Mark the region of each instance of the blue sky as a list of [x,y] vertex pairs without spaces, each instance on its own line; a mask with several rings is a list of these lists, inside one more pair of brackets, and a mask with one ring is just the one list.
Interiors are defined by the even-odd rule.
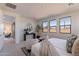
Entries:
[[54,21],[50,21],[50,26],[56,26],[57,22],[56,20],[52,20]]
[[[70,22],[70,17],[65,17],[67,18],[62,18],[60,21],[60,25],[70,25],[71,23],[70,24],[71,20]],[[57,24],[57,20],[52,20],[54,21],[50,21],[50,26],[56,26]],[[48,24],[48,22],[44,22],[43,25],[43,27],[46,27]]]
[[63,24],[67,25],[70,25],[70,18],[68,17],[69,18],[64,18],[60,20],[60,25],[65,25]]
[[43,22],[43,27],[46,27],[48,24],[48,22]]

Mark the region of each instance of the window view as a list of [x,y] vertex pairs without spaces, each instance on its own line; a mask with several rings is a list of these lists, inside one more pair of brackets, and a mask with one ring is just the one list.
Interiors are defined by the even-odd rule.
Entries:
[[0,35],[2,35],[4,31],[5,34],[12,33],[12,28],[11,24],[1,23],[0,24]]
[[12,24],[9,23],[5,23],[4,26],[4,33],[7,34],[12,33]]
[[56,28],[57,24],[56,19],[54,20],[50,20],[50,32],[56,32]]
[[71,21],[70,17],[63,17],[65,18],[61,18],[60,21],[60,32],[63,33],[71,33]]
[[43,32],[48,32],[48,21],[43,21],[43,25],[42,23],[43,28]]

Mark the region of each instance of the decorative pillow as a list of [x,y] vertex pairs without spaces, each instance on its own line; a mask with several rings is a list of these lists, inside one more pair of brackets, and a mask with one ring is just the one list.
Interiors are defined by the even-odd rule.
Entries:
[[73,45],[72,50],[72,55],[77,56],[79,56],[79,38],[77,39],[76,39]]
[[73,44],[77,37],[76,35],[71,35],[68,39],[66,44],[66,48],[68,53],[72,53],[72,48]]

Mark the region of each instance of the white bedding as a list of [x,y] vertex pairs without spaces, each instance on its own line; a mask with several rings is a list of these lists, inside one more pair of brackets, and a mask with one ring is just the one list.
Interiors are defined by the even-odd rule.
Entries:
[[[69,56],[73,54],[67,53],[66,48],[66,40],[57,38],[50,38],[52,39],[48,39],[48,40],[54,47],[60,56]],[[34,44],[32,47],[32,54],[36,56],[39,56],[40,55],[40,51],[39,50],[41,46],[41,43],[36,43],[38,44]]]

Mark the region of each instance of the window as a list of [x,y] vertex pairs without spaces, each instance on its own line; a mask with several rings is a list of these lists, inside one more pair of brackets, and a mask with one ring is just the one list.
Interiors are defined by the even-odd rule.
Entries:
[[60,21],[60,32],[63,33],[71,33],[71,17],[63,17],[65,18],[61,18]]
[[10,23],[5,23],[4,26],[4,33],[7,34],[12,33],[12,24]]
[[49,27],[50,30],[48,31],[52,32],[56,32],[56,28],[57,24],[56,19],[52,20],[50,20],[50,29]]
[[43,26],[43,30],[42,31],[44,32],[48,32],[48,21],[43,21],[42,26]]

